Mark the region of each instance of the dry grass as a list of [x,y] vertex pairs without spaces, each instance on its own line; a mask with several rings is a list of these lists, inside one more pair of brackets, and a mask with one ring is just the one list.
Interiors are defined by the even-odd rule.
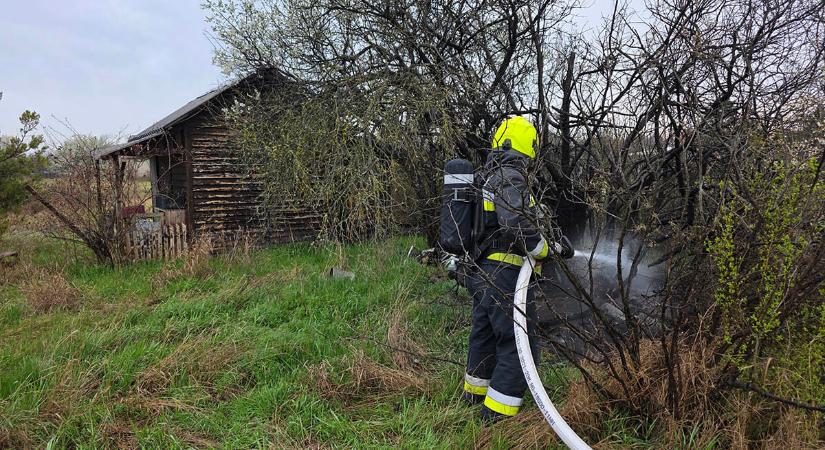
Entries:
[[[218,377],[228,372],[238,369],[236,364],[245,351],[235,343],[224,343],[216,345],[209,335],[201,335],[185,341],[178,345],[172,352],[139,373],[129,392],[114,401],[125,407],[124,413],[118,416],[114,421],[103,426],[103,430],[109,447],[118,448],[138,448],[138,442],[133,431],[135,418],[156,417],[168,411],[183,411],[191,413],[203,413],[200,402],[223,402],[236,397],[244,391],[244,387],[239,382],[232,386],[217,387],[216,381]],[[204,435],[187,430],[173,430],[172,433],[189,447],[196,448],[215,448],[219,443]],[[181,375],[187,377],[190,384],[202,388],[184,399],[172,397],[166,392]]]
[[300,282],[305,278],[305,274],[301,267],[296,264],[292,264],[292,265],[276,271],[269,276],[260,278],[258,282],[262,284],[268,284],[276,281],[279,284],[287,284]]
[[762,400],[749,393],[735,392],[728,395],[728,407],[720,413],[720,423],[727,424],[720,431],[733,450],[759,449],[810,450],[825,448],[825,429],[820,415]]
[[19,430],[11,430],[4,428],[0,428],[0,449],[22,449],[33,448],[33,444],[30,437],[26,433],[25,431]]
[[82,362],[76,358],[67,361],[61,369],[54,386],[47,392],[38,412],[41,417],[54,423],[59,423],[74,413],[79,405],[93,396],[100,384],[100,375],[89,368],[84,369]]
[[[511,443],[510,449],[521,450],[546,448],[550,444],[562,445],[553,429],[548,425],[540,410],[536,408],[528,408],[514,417],[484,428],[475,444],[476,449],[495,448],[494,438],[497,437]],[[595,419],[606,420],[600,413],[605,403],[599,399],[584,383],[573,383],[573,391],[560,409],[561,415],[573,429],[596,449],[620,449],[625,447],[618,445],[610,438],[600,440],[599,435],[603,430],[604,422],[596,423]]]
[[152,276],[149,281],[152,288],[152,295],[149,299],[149,303],[156,303],[161,300],[157,296],[168,283],[180,277],[182,272],[172,263],[166,262],[161,269]]
[[39,269],[30,271],[28,279],[20,283],[20,289],[33,310],[38,313],[46,313],[56,311],[67,311],[76,310],[81,304],[82,296],[79,290],[66,279],[62,272],[56,272]]
[[549,443],[558,442],[555,434],[549,426],[538,409],[530,408],[512,418],[504,420],[484,428],[475,443],[475,449],[487,449],[495,447],[493,439],[495,436],[502,437],[512,444],[511,449],[529,449],[546,448]]
[[32,275],[36,270],[35,266],[26,260],[15,260],[0,263],[0,285],[9,285],[18,284],[26,279],[30,279]]
[[398,301],[392,309],[388,318],[387,345],[394,367],[383,364],[369,357],[360,349],[354,349],[353,354],[344,361],[344,369],[338,372],[326,361],[308,368],[308,373],[319,395],[324,398],[339,400],[349,408],[359,408],[396,395],[417,395],[426,394],[432,386],[426,382],[428,369],[415,355],[427,355],[424,347],[412,339],[406,325],[409,306],[405,301],[409,291],[403,288],[399,290]]
[[334,260],[334,266],[344,269],[349,269],[348,260],[346,253],[343,246],[340,242],[336,241],[335,243]]
[[113,448],[121,450],[126,450],[139,449],[140,447],[138,440],[133,430],[133,425],[123,420],[116,421],[107,423],[101,426],[102,434],[107,448]]
[[370,403],[377,402],[388,396],[400,394],[419,394],[427,392],[427,384],[421,372],[413,372],[390,367],[379,363],[366,355],[358,348],[346,362],[346,366],[343,372],[336,372],[329,363],[324,362],[308,368],[308,375],[319,395],[324,398],[338,400],[353,408],[364,406]]
[[426,349],[420,344],[411,338],[407,326],[407,318],[411,303],[409,301],[410,289],[403,286],[398,291],[398,298],[396,304],[391,310],[388,320],[387,343],[392,352],[392,358],[397,367],[403,370],[414,371],[419,371],[422,369],[423,359],[419,356],[426,356]]
[[[659,343],[645,340],[639,347],[639,366],[628,364],[628,370],[620,372],[618,377],[608,376],[604,367],[591,366],[587,367],[597,380],[611,395],[615,400],[616,405],[630,411],[640,411],[657,419],[663,419],[673,414],[668,405],[668,366]],[[713,356],[706,353],[704,346],[683,344],[678,352],[681,368],[677,377],[678,388],[675,403],[681,407],[680,416],[689,421],[701,421],[711,409],[710,396],[716,390],[717,370],[708,366]],[[614,367],[621,367],[617,356],[612,362]]]
[[39,202],[33,199],[29,199],[28,201],[24,202],[19,211],[10,213],[7,217],[9,227],[8,232],[30,232],[33,230],[40,230],[53,227],[54,222],[53,215]]
[[213,249],[211,238],[207,235],[199,239],[190,247],[183,265],[181,269],[181,274],[188,277],[205,278],[212,275],[212,270],[209,265],[209,261],[212,255]]
[[[601,397],[583,380],[575,381],[569,385],[565,401],[560,410],[561,414],[574,429],[591,442],[599,442],[593,448],[623,448],[616,435],[605,435],[605,424],[623,415],[631,408],[646,411],[658,430],[656,441],[661,448],[714,448],[720,445],[734,449],[804,449],[825,448],[824,433],[821,417],[759,398],[751,394],[734,391],[718,391],[715,384],[719,374],[707,364],[710,358],[699,346],[683,346],[680,353],[682,368],[679,380],[679,403],[682,407],[681,419],[677,420],[667,405],[667,382],[665,361],[656,343],[646,342],[640,349],[640,364],[620,380],[630,388],[626,391],[618,380],[608,375],[606,366],[587,365],[590,372],[615,398],[611,402]],[[523,432],[504,430],[517,443],[515,448],[532,448],[538,444],[552,441],[555,437],[544,432],[538,424],[544,419],[536,412],[528,412],[510,423],[518,430],[518,424],[525,424]],[[629,418],[631,426],[637,419]]]
[[223,250],[223,257],[230,263],[234,264],[247,265],[252,262],[251,255],[253,251],[260,247],[260,243],[254,232],[246,231],[238,234],[233,240],[222,245]]
[[[201,335],[180,343],[174,351],[150,366],[138,375],[132,390],[132,396],[142,400],[148,399],[152,401],[161,400],[160,396],[170,387],[174,378],[183,373],[189,378],[190,382],[199,386],[214,400],[224,400],[234,397],[242,391],[241,387],[218,389],[215,382],[224,372],[236,370],[235,364],[244,354],[245,350],[235,343],[228,343],[214,344],[209,335]],[[170,406],[180,410],[181,404],[170,405],[162,401],[158,404],[162,407]]]
[[[681,408],[681,420],[676,420],[668,405],[668,367],[659,343],[647,341],[640,346],[638,366],[631,366],[618,377],[611,376],[606,365],[585,364],[586,368],[614,399],[610,402],[601,397],[582,379],[570,384],[561,413],[575,430],[593,440],[599,440],[598,448],[620,448],[615,436],[605,436],[605,423],[631,411],[643,411],[662,431],[663,447],[674,448],[684,446],[685,430],[698,429],[691,437],[690,447],[713,446],[719,432],[714,420],[712,397],[718,377],[717,371],[709,366],[710,357],[698,346],[683,345],[679,353],[681,369],[678,379],[677,403]],[[621,366],[617,357],[612,363],[616,368]],[[630,418],[631,423],[637,420]]]
[[602,414],[605,402],[582,380],[578,380],[571,383],[568,387],[564,404],[560,407],[560,413],[577,432],[582,435],[593,436],[598,436],[604,424]]
[[[212,257],[213,247],[211,239],[207,236],[194,242],[185,255],[183,265],[179,268],[174,261],[167,262],[160,271],[158,271],[150,280],[154,292],[159,292],[165,285],[174,280],[182,277],[199,278],[203,279],[210,276],[214,273],[208,263]],[[159,300],[153,297],[152,302]]]
[[[146,448],[145,445],[141,445],[136,435],[135,431],[136,425],[123,419],[116,420],[102,425],[101,429],[104,441],[105,448],[111,448],[127,450]],[[210,438],[199,433],[183,430],[178,430],[174,429],[169,431],[182,443],[184,448],[215,448],[219,447],[219,443]]]

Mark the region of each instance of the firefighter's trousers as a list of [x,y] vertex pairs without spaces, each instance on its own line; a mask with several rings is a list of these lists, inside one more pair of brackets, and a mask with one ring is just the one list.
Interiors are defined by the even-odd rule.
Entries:
[[[507,416],[515,415],[521,407],[527,386],[520,364],[515,342],[513,314],[513,298],[520,267],[501,262],[483,260],[480,265],[480,270],[476,270],[468,279],[467,287],[473,299],[472,326],[469,341],[469,353],[464,388],[467,393],[484,397],[484,406],[499,414]],[[536,307],[528,290],[528,304],[527,313],[528,333],[532,335],[537,322]],[[530,342],[534,360],[538,363],[538,348],[535,337]]]

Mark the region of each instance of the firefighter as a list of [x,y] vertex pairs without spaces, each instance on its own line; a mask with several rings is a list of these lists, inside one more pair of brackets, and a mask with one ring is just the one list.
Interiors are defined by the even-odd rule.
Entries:
[[[535,206],[535,199],[528,190],[526,171],[531,161],[535,159],[538,146],[536,129],[527,119],[517,116],[503,120],[496,132],[492,142],[492,150],[481,173],[483,178],[482,232],[479,238],[477,269],[467,282],[467,287],[473,298],[472,326],[469,341],[469,352],[464,384],[463,398],[471,404],[483,403],[482,418],[488,423],[516,414],[520,409],[527,386],[520,365],[515,342],[513,319],[513,297],[519,272],[528,252],[538,263],[557,252],[563,257],[572,257],[572,248],[564,238],[564,244],[548,242],[536,228],[531,212]],[[534,302],[528,301],[528,327],[534,326],[537,318]],[[538,348],[534,340],[530,340],[534,359],[538,362]]]

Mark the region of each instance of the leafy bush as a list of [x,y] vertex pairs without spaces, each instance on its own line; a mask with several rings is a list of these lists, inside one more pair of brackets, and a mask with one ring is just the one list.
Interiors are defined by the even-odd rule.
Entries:
[[28,198],[25,187],[37,174],[37,170],[45,166],[45,159],[42,153],[45,149],[43,136],[31,134],[39,127],[40,115],[34,112],[26,111],[20,116],[21,129],[18,136],[7,137],[0,137],[0,236],[7,228],[6,214],[15,210]]
[[[818,176],[820,168],[817,160],[813,158],[794,163],[774,161],[763,171],[756,171],[745,181],[724,187],[727,199],[720,211],[716,234],[708,240],[707,248],[713,259],[716,278],[716,290],[706,332],[721,335],[720,350],[725,358],[724,367],[736,373],[740,379],[780,391],[813,404],[825,404],[825,390],[819,377],[813,374],[825,372],[822,355],[825,326],[825,285],[822,235],[825,230],[825,182]],[[793,385],[785,384],[792,379]]]

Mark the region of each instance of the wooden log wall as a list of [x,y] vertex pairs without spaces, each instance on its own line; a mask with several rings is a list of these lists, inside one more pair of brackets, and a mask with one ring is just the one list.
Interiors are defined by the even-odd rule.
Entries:
[[265,211],[260,207],[259,197],[262,192],[262,184],[256,176],[247,174],[242,161],[236,153],[231,150],[230,131],[208,119],[208,112],[203,112],[202,117],[191,119],[187,124],[188,148],[191,152],[192,168],[192,223],[196,237],[204,233],[209,234],[216,249],[233,247],[240,240],[255,242],[259,246],[268,243],[283,243],[316,239],[320,228],[321,216],[295,205],[285,205]]

